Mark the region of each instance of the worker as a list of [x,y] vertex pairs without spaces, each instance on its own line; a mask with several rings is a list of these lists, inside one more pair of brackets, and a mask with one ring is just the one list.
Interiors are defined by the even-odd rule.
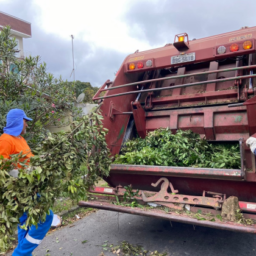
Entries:
[[256,134],[253,135],[247,139],[246,144],[249,148],[250,146],[251,151],[255,156],[256,154]]
[[[20,109],[13,109],[8,112],[6,120],[7,122],[4,132],[0,137],[0,156],[2,155],[4,158],[9,159],[11,155],[21,153],[26,156],[18,161],[22,162],[26,161],[26,164],[29,164],[30,159],[33,155],[30,148],[27,143],[25,139],[21,135],[26,134],[26,128],[28,127],[27,122],[32,120],[31,118],[27,117],[24,111]],[[12,255],[15,256],[32,256],[32,253],[34,250],[41,242],[49,230],[54,221],[56,224],[56,217],[50,209],[50,213],[46,217],[44,222],[39,222],[37,227],[33,225],[26,230],[20,228],[20,225],[22,225],[26,222],[27,218],[27,213],[24,213],[19,220],[20,224],[18,226],[18,244],[14,251]],[[18,169],[14,168],[9,174],[17,179],[19,173]],[[59,219],[58,215],[57,219]]]

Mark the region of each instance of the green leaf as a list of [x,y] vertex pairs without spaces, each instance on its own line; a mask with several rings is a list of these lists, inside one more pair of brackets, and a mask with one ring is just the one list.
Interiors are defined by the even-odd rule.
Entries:
[[216,218],[217,218],[222,221],[222,216],[218,214],[217,216],[216,214]]

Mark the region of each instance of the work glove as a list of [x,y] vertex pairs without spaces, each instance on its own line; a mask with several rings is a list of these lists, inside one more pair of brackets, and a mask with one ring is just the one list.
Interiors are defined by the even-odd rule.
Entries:
[[[18,178],[19,172],[19,170],[18,169],[14,169],[10,171],[9,174],[11,176],[15,178]],[[27,172],[31,172],[32,171],[32,167],[30,166],[29,166],[26,168]]]
[[62,224],[62,218],[59,216],[55,214],[54,214],[52,222],[51,227],[56,228],[60,227]]
[[252,137],[250,137],[246,140],[246,144],[249,148],[250,147],[251,152],[254,154],[256,153],[256,138]]

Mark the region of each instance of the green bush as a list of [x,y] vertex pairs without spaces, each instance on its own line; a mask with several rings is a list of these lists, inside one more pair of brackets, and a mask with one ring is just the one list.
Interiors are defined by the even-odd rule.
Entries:
[[[0,133],[2,133],[7,112],[13,108],[19,108],[25,110],[26,114],[33,119],[25,136],[35,155],[31,160],[29,169],[25,163],[21,164],[18,178],[14,178],[7,173],[17,165],[22,154],[14,155],[9,159],[4,159],[0,155],[0,252],[5,253],[10,246],[13,229],[24,212],[28,213],[28,219],[22,228],[26,229],[29,225],[36,225],[39,220],[44,220],[57,197],[64,194],[74,200],[86,199],[88,189],[98,181],[99,177],[108,176],[111,160],[105,139],[107,131],[102,127],[102,117],[98,111],[92,113],[88,116],[81,116],[73,103],[75,99],[74,88],[69,83],[54,77],[46,72],[46,64],[39,64],[39,57],[31,57],[21,60],[15,59],[15,40],[10,37],[10,28],[6,27],[0,32],[0,58],[2,62],[0,69],[1,76],[0,81]],[[60,122],[66,110],[72,112],[74,120],[71,126],[71,132],[67,133],[63,132],[52,134],[43,128],[48,124]],[[13,72],[9,69],[11,64],[16,65],[18,72]]]

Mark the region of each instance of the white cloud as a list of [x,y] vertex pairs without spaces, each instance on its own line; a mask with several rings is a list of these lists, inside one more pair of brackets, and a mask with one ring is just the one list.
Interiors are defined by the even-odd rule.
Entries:
[[85,1],[77,0],[68,1],[52,0],[34,0],[35,4],[40,8],[41,12],[40,20],[39,21],[43,30],[48,33],[53,33],[60,36],[64,39],[68,39],[72,33],[75,38],[83,39],[85,42],[92,43],[96,46],[106,48],[113,49],[120,52],[126,52],[128,53],[133,52],[139,48],[144,50],[150,48],[149,44],[145,41],[141,41],[140,38],[136,38],[129,36],[128,29],[129,31],[129,24],[125,23],[122,18],[132,1],[133,0],[128,1],[112,0],[108,1],[104,0]]
[[25,51],[34,55],[40,55],[47,64],[48,70],[56,76],[61,76],[65,79],[71,80],[70,75],[72,68],[71,41],[70,34],[74,35],[76,79],[90,82],[95,86],[100,86],[108,79],[112,79],[126,56],[138,49],[141,51],[163,46],[167,43],[173,42],[175,33],[187,32],[190,38],[198,38],[227,32],[238,29],[244,26],[251,26],[256,25],[254,16],[256,5],[256,0],[247,0],[246,4],[240,0],[217,0],[213,1],[205,0],[185,0],[181,1],[173,0],[64,0],[0,0],[0,10],[30,22],[32,26],[32,38],[24,40]]

